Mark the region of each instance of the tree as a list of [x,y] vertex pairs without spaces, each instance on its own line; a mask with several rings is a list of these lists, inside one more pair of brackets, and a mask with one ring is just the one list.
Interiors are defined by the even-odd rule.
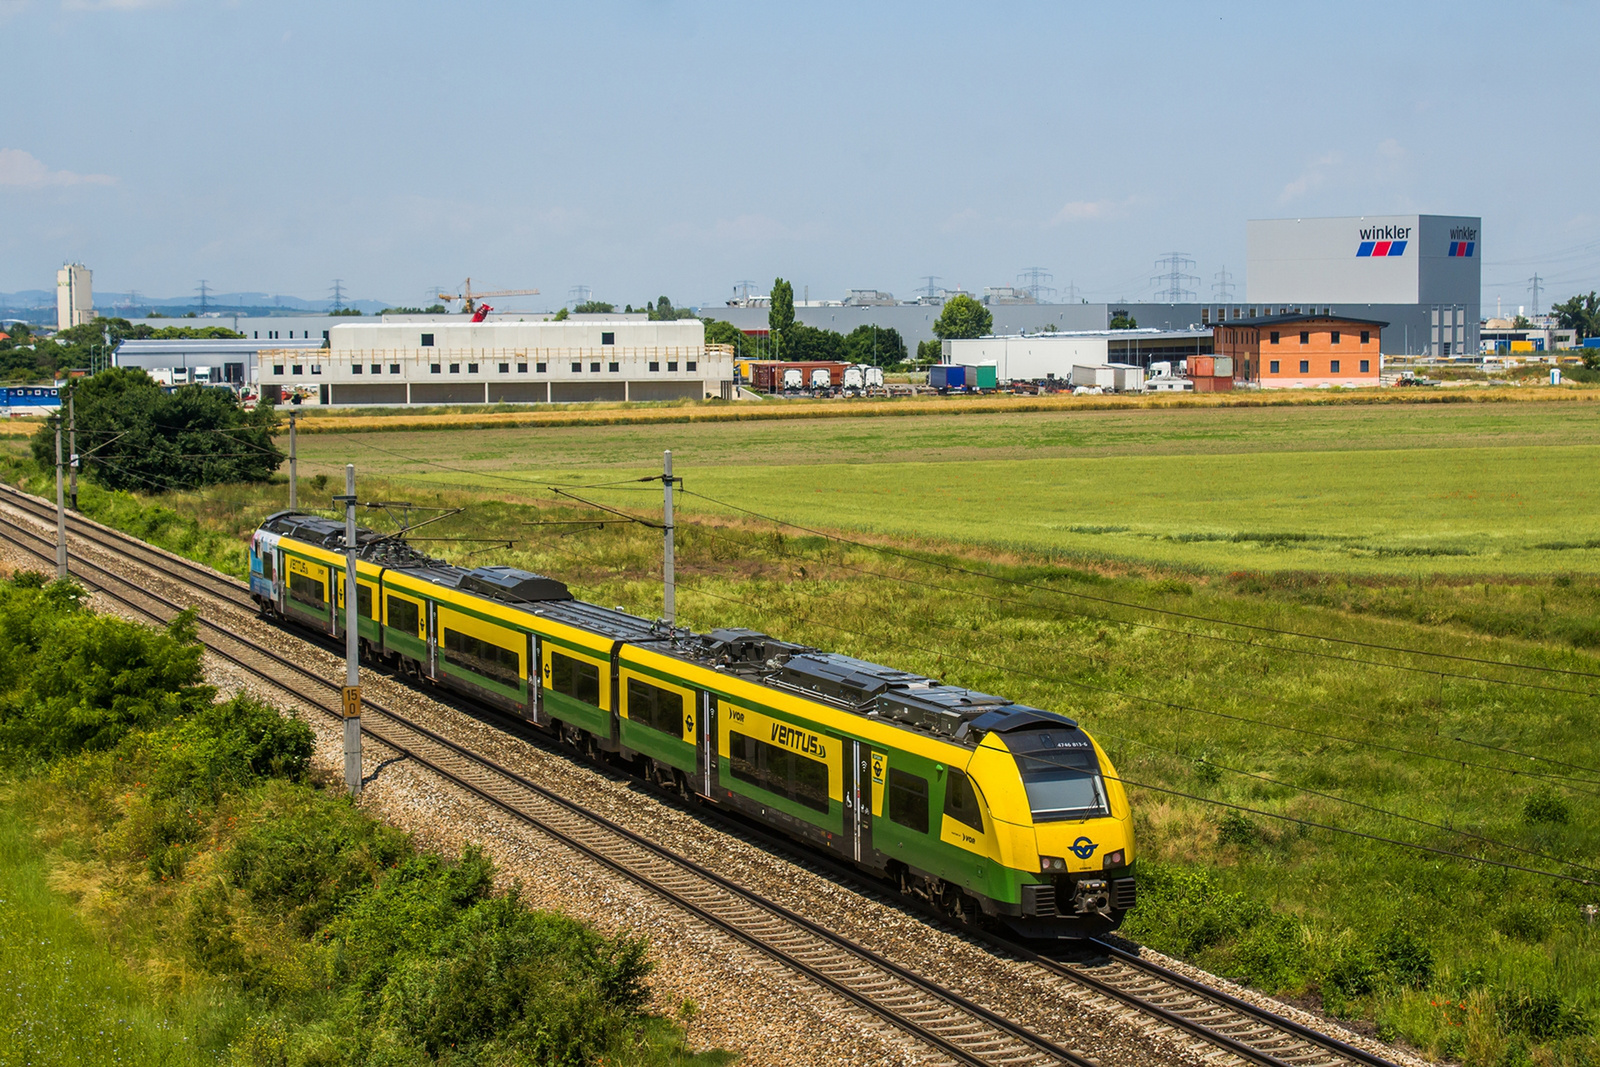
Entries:
[[1109,322],[1109,328],[1113,330],[1130,329],[1137,329],[1136,319],[1131,316],[1124,310],[1117,310]]
[[786,358],[791,332],[795,325],[793,294],[792,285],[780,277],[775,279],[770,296],[769,319],[769,333],[776,345],[776,353],[779,358]]
[[916,362],[918,366],[924,367],[939,363],[942,358],[942,342],[936,338],[919,342],[917,350],[917,358]]
[[1513,329],[1527,329],[1532,327],[1532,322],[1524,315],[1519,314],[1513,319],[1512,326]]
[[1577,331],[1579,340],[1600,335],[1600,297],[1594,290],[1585,296],[1581,294],[1572,297],[1564,303],[1555,305],[1551,309],[1561,328]]
[[897,330],[869,324],[860,325],[844,338],[844,345],[847,356],[851,362],[884,366],[906,362],[907,354],[906,345]]
[[[272,405],[262,405],[252,412],[243,411],[232,391],[193,385],[167,393],[140,369],[111,368],[82,381],[76,388],[77,435],[86,477],[108,489],[156,491],[224,483],[265,481],[287,458],[272,443],[278,419]],[[54,466],[54,432],[44,425],[32,439],[32,454],[41,465]]]
[[569,312],[566,307],[562,307],[556,312],[551,321],[566,321],[569,317]]
[[846,361],[847,355],[844,336],[836,332],[796,323],[790,329],[781,349],[783,359],[798,361]]
[[675,307],[670,299],[666,295],[661,295],[654,305],[646,304],[643,309],[647,312],[650,321],[672,321],[697,317],[692,309]]
[[940,314],[933,326],[933,331],[940,340],[978,338],[991,332],[993,323],[992,313],[982,303],[967,294],[959,294],[946,301]]
[[746,338],[742,331],[732,324],[722,320],[706,320],[704,324],[705,332],[705,340],[707,344],[731,345],[738,349]]
[[590,300],[576,305],[572,309],[572,313],[577,314],[591,313],[608,314],[614,312],[614,304],[596,300]]

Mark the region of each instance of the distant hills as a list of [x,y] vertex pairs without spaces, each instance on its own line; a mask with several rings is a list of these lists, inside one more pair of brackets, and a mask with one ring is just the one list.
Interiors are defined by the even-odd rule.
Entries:
[[[252,316],[318,314],[331,310],[327,299],[312,301],[292,296],[254,292],[217,293],[208,295],[206,307],[202,309],[194,297],[153,298],[144,295],[110,291],[95,291],[95,306],[102,316],[131,318],[144,317],[153,311],[171,317],[182,317],[193,311],[197,315],[208,313],[247,314]],[[0,318],[15,318],[46,325],[55,325],[55,290],[34,289],[0,294]],[[374,300],[349,300],[345,305],[371,315],[397,304]]]

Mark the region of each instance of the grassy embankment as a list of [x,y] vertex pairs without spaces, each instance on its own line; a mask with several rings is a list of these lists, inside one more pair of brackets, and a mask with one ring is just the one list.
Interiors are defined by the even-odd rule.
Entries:
[[492,866],[475,852],[454,860],[416,850],[405,836],[367,818],[335,789],[326,792],[309,778],[310,730],[246,699],[220,703],[202,682],[191,622],[161,632],[86,613],[69,585],[24,580],[0,584],[0,966],[8,977],[0,1008],[0,1065],[174,1065],[232,1063],[244,1067],[397,1065],[678,1064],[727,1062],[723,1054],[690,1055],[675,1024],[645,1013],[649,965],[642,940],[604,938],[571,919],[526,909],[515,894],[495,891]]
[[[515,539],[511,552],[448,541],[422,545],[465,562],[507,562],[563,576],[583,595],[652,615],[659,607],[658,534],[641,528],[524,527],[526,521],[586,514],[540,490],[544,484],[613,482],[650,473],[661,447],[672,447],[688,488],[770,514],[902,547],[997,576],[979,577],[785,531],[685,495],[679,531],[680,617],[693,626],[746,625],[1075,714],[1103,740],[1134,789],[1145,865],[1145,899],[1127,929],[1146,942],[1273,991],[1303,994],[1440,1055],[1479,1064],[1593,1062],[1600,998],[1600,955],[1580,908],[1600,901],[1596,888],[1315,829],[1285,817],[1590,879],[1600,862],[1600,762],[1591,679],[1431,658],[1428,651],[1592,673],[1600,670],[1595,551],[1593,408],[1577,404],[1130,411],[937,419],[303,436],[302,472],[335,475],[346,458],[361,464],[363,496],[471,506],[429,533]],[[283,486],[174,496],[166,537],[224,546],[283,500]],[[637,484],[581,494],[645,513],[659,506],[657,492]],[[1365,649],[1235,628],[1233,622],[1364,641],[1416,652]],[[333,491],[302,486],[305,502]]]

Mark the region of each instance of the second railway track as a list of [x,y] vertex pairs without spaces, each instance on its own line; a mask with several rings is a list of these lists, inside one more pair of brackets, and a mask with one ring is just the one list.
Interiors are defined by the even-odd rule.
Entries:
[[[363,733],[612,871],[639,884],[697,918],[899,1028],[960,1064],[1092,1064],[1083,1054],[1045,1038],[506,769],[381,705],[368,701]],[[1395,1067],[1384,1057],[1171,970],[1109,942],[1091,942],[1092,953],[1060,960],[1008,941],[995,942],[1019,958],[1200,1041],[1217,1054],[1266,1067]],[[245,587],[230,578],[69,513],[69,535],[234,609],[256,612]],[[338,683],[202,617],[207,648],[270,685],[287,690],[331,717],[339,717]],[[163,623],[184,607],[80,556],[76,568],[84,582],[144,617]],[[0,510],[0,538],[52,564],[54,542]],[[0,503],[39,523],[55,523],[53,505],[8,487],[0,487]]]
[[[380,704],[368,702],[362,733],[683,910],[696,918],[893,1025],[956,1063],[1016,1067],[1055,1064],[1095,1067],[1095,1061],[936,984],[532,782]],[[203,642],[209,650],[270,685],[285,690],[332,717],[340,717],[338,686],[274,651],[258,646],[202,618]],[[77,578],[136,613],[163,624],[185,607],[79,556]],[[0,516],[0,538],[47,562],[53,562],[53,543],[10,517]],[[119,550],[122,538],[81,522],[76,528],[107,550]],[[160,566],[166,557],[156,553],[135,563]],[[165,576],[194,585],[171,566]]]

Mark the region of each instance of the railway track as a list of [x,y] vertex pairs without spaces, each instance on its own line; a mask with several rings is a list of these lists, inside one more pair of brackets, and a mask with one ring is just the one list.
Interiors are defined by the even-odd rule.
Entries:
[[[564,799],[380,705],[368,701],[362,732],[744,943],[893,1024],[960,1063],[1006,1064],[1091,1063],[1086,1057],[1038,1035],[570,801]],[[1392,1061],[1160,965],[1109,941],[1091,941],[1089,952],[1057,958],[1004,938],[981,935],[998,949],[1210,1045],[1212,1052],[1264,1067],[1395,1067]],[[239,610],[257,610],[242,585],[132,538],[69,514],[69,533]],[[205,643],[214,652],[273,686],[286,689],[333,718],[340,717],[338,685],[201,617]],[[102,579],[84,581],[138,613],[162,623],[183,607],[78,556],[74,571],[82,582],[86,570]],[[54,542],[0,512],[0,537],[53,565]],[[0,487],[0,502],[41,522],[54,523],[53,505],[7,487]],[[860,882],[859,874],[823,858],[806,855],[805,860]]]
[[[1098,1066],[1096,1062],[920,976],[568,800],[377,703],[364,704],[363,734],[413,761],[727,935],[893,1025],[957,1063],[985,1067]],[[198,620],[206,648],[241,669],[334,718],[340,718],[339,685],[202,617]],[[75,560],[75,578],[139,615],[163,625],[185,607],[79,556]],[[0,513],[0,538],[48,563],[54,563],[54,541]],[[72,532],[112,551],[121,551],[123,537],[79,521]],[[163,567],[169,578],[180,568]]]

